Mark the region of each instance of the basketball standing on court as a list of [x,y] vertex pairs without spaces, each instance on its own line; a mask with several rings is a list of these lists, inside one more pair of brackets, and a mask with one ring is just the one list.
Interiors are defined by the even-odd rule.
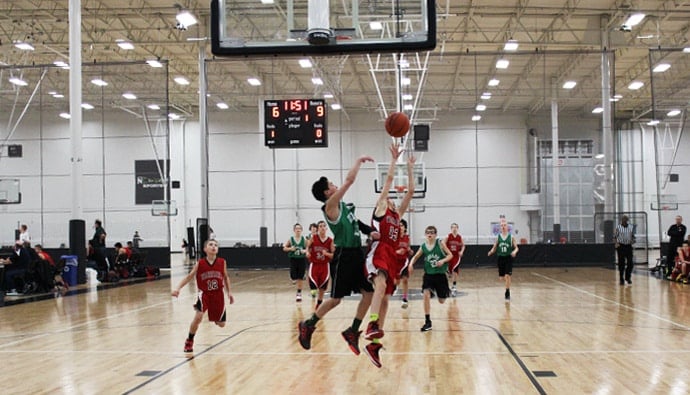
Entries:
[[504,296],[506,301],[510,301],[510,289],[513,263],[513,259],[516,255],[518,251],[517,243],[508,230],[508,223],[502,219],[500,225],[501,231],[488,254],[490,256],[497,252],[499,279],[506,281],[505,282],[505,287],[506,287]]
[[204,313],[208,310],[208,319],[220,327],[225,327],[226,317],[223,289],[227,290],[228,301],[231,305],[235,301],[230,290],[230,280],[227,271],[225,258],[217,257],[218,249],[218,241],[210,239],[205,242],[204,249],[206,256],[198,261],[187,275],[171,293],[173,297],[178,297],[181,289],[195,277],[198,293],[194,307],[196,313],[190,325],[189,333],[184,345],[184,352],[193,352],[194,337],[203,318]]
[[459,276],[460,262],[465,250],[465,246],[462,237],[458,231],[459,228],[457,223],[451,223],[451,233],[449,233],[444,242],[453,255],[452,259],[449,261],[448,268],[453,281],[451,290],[451,294],[454,298],[457,294],[457,280]]
[[307,239],[302,234],[302,226],[298,223],[293,226],[294,235],[290,237],[283,247],[283,251],[288,252],[288,255],[290,263],[290,277],[294,284],[296,282],[296,302],[302,302],[302,296],[301,292],[306,269],[306,259]]
[[370,344],[365,347],[365,351],[374,365],[380,368],[381,364],[379,352],[382,347],[380,340],[384,335],[383,327],[388,307],[389,296],[393,293],[400,270],[396,251],[398,247],[398,239],[400,231],[400,217],[406,212],[414,192],[414,182],[413,171],[415,160],[415,156],[408,156],[407,166],[408,178],[407,191],[403,198],[399,208],[388,195],[394,179],[396,162],[402,152],[398,144],[392,144],[390,148],[391,160],[384,185],[375,207],[372,218],[372,226],[380,233],[380,239],[372,242],[366,257],[366,271],[369,281],[374,285],[374,293],[371,304],[370,313],[370,319],[365,336],[365,340],[372,340]]
[[318,321],[341,302],[343,297],[358,292],[362,293],[352,325],[341,333],[351,349],[358,356],[360,352],[359,347],[360,325],[370,305],[373,289],[366,279],[363,268],[364,264],[364,254],[361,247],[361,231],[372,234],[373,239],[379,237],[371,232],[371,228],[364,224],[356,218],[354,205],[343,202],[342,198],[349,188],[353,185],[361,165],[366,162],[373,162],[373,158],[366,156],[361,156],[355,163],[349,171],[342,186],[339,188],[323,176],[312,185],[312,193],[317,200],[325,203],[322,209],[328,225],[334,235],[334,241],[336,248],[333,260],[336,269],[332,276],[331,298],[322,303],[310,318],[299,323],[299,343],[305,349],[311,349],[311,338]]

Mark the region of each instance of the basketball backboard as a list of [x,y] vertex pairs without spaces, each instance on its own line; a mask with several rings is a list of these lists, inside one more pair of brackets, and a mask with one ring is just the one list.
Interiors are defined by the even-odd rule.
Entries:
[[435,0],[382,0],[364,3],[361,10],[359,0],[211,0],[211,37],[213,54],[220,56],[236,56],[288,54],[297,55],[304,54],[319,55],[353,53],[398,52],[432,50],[436,44],[436,23]]
[[17,204],[21,203],[20,183],[20,179],[0,179],[0,204]]
[[177,205],[175,200],[152,200],[151,205],[151,216],[178,216],[178,210]]
[[677,195],[673,194],[664,194],[660,195],[651,195],[650,202],[650,209],[652,210],[671,211],[678,210],[678,200]]
[[[405,188],[408,184],[407,165],[406,163],[396,163],[395,172],[393,183],[388,194],[392,196],[404,194]],[[413,172],[415,180],[414,198],[421,198],[425,197],[427,187],[426,184],[425,170],[424,163],[418,162],[414,164]],[[386,180],[390,163],[376,163],[376,174],[377,178],[374,181],[376,193],[381,193]]]

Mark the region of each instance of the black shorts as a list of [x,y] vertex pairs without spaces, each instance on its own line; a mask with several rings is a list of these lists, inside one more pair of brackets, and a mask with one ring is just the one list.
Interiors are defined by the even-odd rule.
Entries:
[[400,278],[409,278],[409,266],[408,264],[400,273]]
[[336,268],[332,273],[332,279],[331,298],[339,299],[354,293],[359,293],[363,290],[369,292],[373,292],[373,287],[371,283],[367,281],[365,274],[364,265],[365,257],[362,248],[344,248],[336,247],[332,262]]
[[507,256],[499,256],[497,257],[498,261],[498,268],[499,276],[502,277],[506,275],[512,275],[513,263],[513,257],[509,255]]
[[306,258],[290,258],[290,280],[302,280],[305,278],[306,264]]
[[423,276],[422,290],[430,290],[432,297],[435,293],[439,299],[446,299],[450,294],[450,290],[448,284],[447,276],[444,274],[429,274],[425,273]]

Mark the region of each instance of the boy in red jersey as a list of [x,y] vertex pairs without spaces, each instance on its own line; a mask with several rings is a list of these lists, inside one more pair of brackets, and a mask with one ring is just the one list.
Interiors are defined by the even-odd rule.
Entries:
[[451,259],[448,263],[448,271],[452,278],[453,284],[452,282],[451,296],[454,297],[457,295],[457,289],[456,284],[459,276],[460,262],[465,250],[465,246],[462,237],[458,231],[458,223],[451,223],[451,231],[445,239],[444,242],[453,255]]
[[408,307],[408,293],[409,287],[408,280],[411,274],[411,269],[409,266],[409,258],[413,255],[413,251],[410,247],[410,240],[409,235],[407,232],[407,221],[401,218],[400,223],[400,235],[398,241],[398,249],[396,250],[396,254],[398,261],[399,276],[403,294],[402,299],[402,308],[405,309]]
[[333,239],[327,236],[327,226],[326,222],[322,220],[317,223],[317,233],[308,240],[307,256],[310,262],[308,275],[310,283],[310,288],[314,291],[318,290],[318,296],[316,306],[316,310],[321,305],[330,277],[330,266],[329,262],[333,258],[335,250]]
[[226,317],[223,289],[227,290],[228,299],[230,304],[235,302],[230,290],[230,279],[227,271],[225,259],[217,256],[218,250],[218,241],[209,238],[204,244],[204,250],[206,257],[199,260],[188,274],[171,293],[173,297],[177,297],[181,289],[195,277],[198,293],[194,307],[196,313],[190,325],[189,333],[184,346],[184,352],[193,352],[193,343],[195,335],[206,311],[208,311],[208,319],[220,327],[225,327]]
[[366,330],[365,339],[373,341],[364,348],[367,354],[374,365],[380,368],[381,364],[378,353],[382,346],[379,340],[384,335],[383,326],[388,306],[388,299],[395,289],[395,282],[398,278],[399,273],[397,253],[400,228],[400,218],[406,211],[412,198],[414,190],[414,182],[413,169],[416,157],[408,155],[407,167],[408,171],[408,182],[407,191],[402,200],[400,207],[396,208],[395,202],[388,197],[388,192],[392,186],[397,159],[402,153],[397,143],[390,146],[391,160],[383,188],[375,207],[372,219],[372,225],[380,235],[379,240],[372,241],[365,263],[365,267],[369,281],[375,286],[370,309],[370,321]]

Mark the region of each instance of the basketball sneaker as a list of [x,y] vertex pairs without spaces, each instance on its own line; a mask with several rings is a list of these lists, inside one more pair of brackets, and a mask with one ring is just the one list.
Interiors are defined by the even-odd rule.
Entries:
[[421,326],[420,332],[421,331],[424,332],[432,330],[432,325],[431,321],[426,321],[422,328]]
[[359,342],[359,338],[362,331],[355,331],[349,326],[345,331],[341,332],[342,336],[347,343],[352,352],[356,355],[360,355]]
[[453,286],[451,291],[451,295],[452,297],[456,297],[457,293],[457,289],[456,286]]
[[382,338],[384,335],[384,331],[380,329],[378,325],[378,321],[370,321],[367,327],[367,329],[365,335],[365,340],[370,340]]
[[376,367],[381,368],[382,365],[380,359],[379,355],[379,351],[382,349],[382,345],[379,343],[371,343],[366,346],[365,347],[365,351],[368,356],[370,360]]
[[311,339],[312,335],[315,330],[315,326],[311,326],[307,325],[305,321],[301,321],[298,325],[298,329],[299,333],[298,338],[300,344],[305,350],[309,350],[311,346]]
[[400,306],[404,309],[407,309],[408,307],[408,300],[404,298],[402,300],[402,306]]
[[302,301],[302,297],[301,293],[297,293],[296,296],[296,302],[300,302]]
[[190,353],[193,352],[193,340],[188,338],[188,339],[185,340],[184,348],[184,352],[186,353]]
[[504,296],[506,301],[510,301],[510,289],[506,289]]

